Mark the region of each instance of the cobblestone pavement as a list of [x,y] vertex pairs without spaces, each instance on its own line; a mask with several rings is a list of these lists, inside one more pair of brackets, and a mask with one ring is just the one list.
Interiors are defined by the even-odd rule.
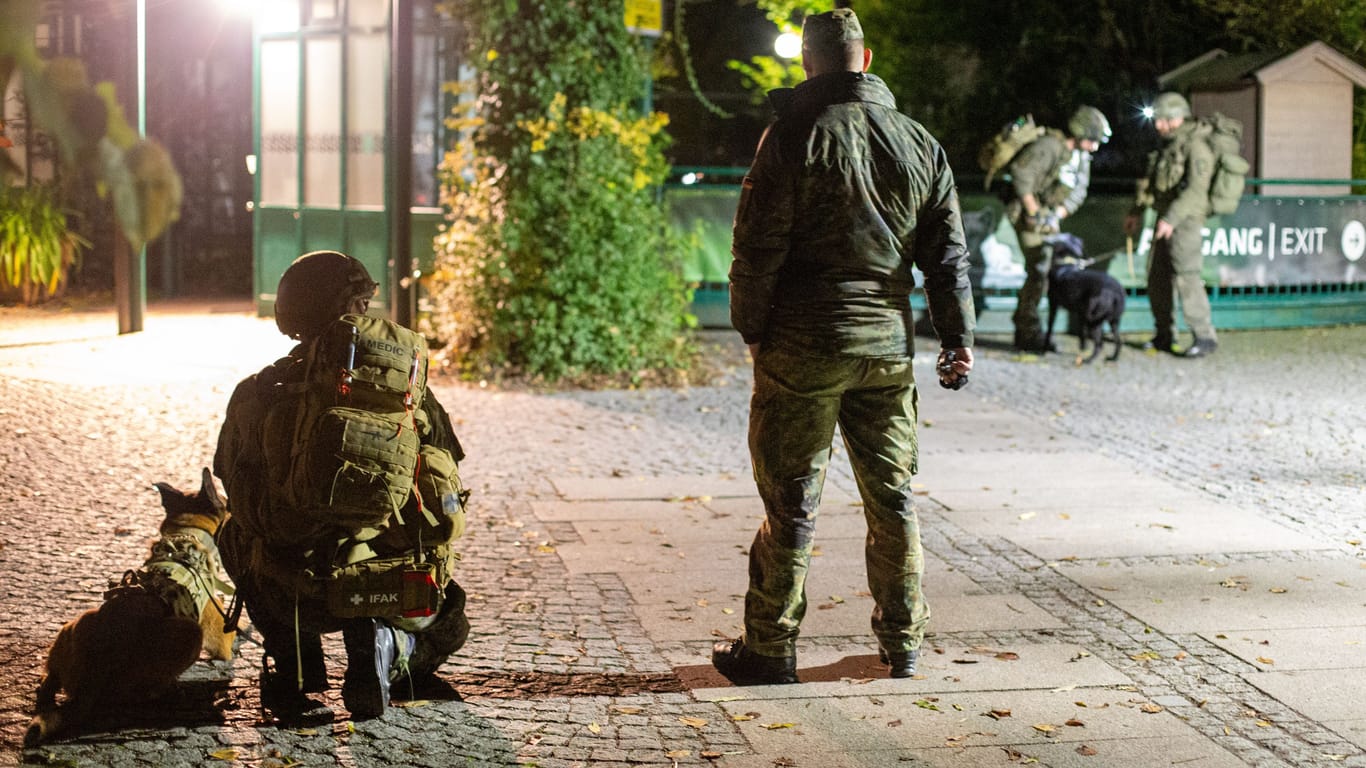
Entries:
[[[196,663],[171,697],[106,713],[79,737],[21,751],[46,648],[61,623],[97,603],[108,579],[141,562],[160,518],[154,481],[192,488],[211,457],[224,406],[235,382],[286,348],[267,323],[238,313],[166,320],[168,329],[125,338],[69,327],[49,339],[31,314],[0,314],[0,765],[498,766],[795,765],[756,750],[738,726],[701,728],[698,722],[728,722],[720,704],[695,697],[676,672],[680,654],[705,662],[707,642],[652,642],[619,579],[567,569],[554,548],[578,535],[564,525],[538,522],[531,505],[558,497],[551,477],[749,476],[744,434],[750,375],[735,335],[710,331],[702,336],[720,373],[712,385],[678,390],[536,392],[498,391],[451,381],[434,384],[469,454],[460,471],[474,493],[460,576],[470,595],[471,640],[412,701],[377,721],[351,723],[340,712],[340,641],[328,638],[337,721],[321,728],[289,729],[261,723],[255,678],[261,650],[248,630],[232,663]],[[1366,327],[1225,333],[1217,356],[1192,362],[1128,349],[1117,363],[1074,367],[1070,355],[1019,356],[994,339],[983,340],[968,399],[993,403],[1175,484],[1238,505],[1333,547],[1329,552],[1266,551],[1245,556],[1246,561],[1362,560],[1366,534]],[[1069,575],[1003,539],[971,533],[931,503],[922,512],[926,548],[989,592],[1021,591],[1067,625],[1054,634],[1004,631],[958,634],[955,643],[1029,644],[1063,639],[1087,648],[1134,681],[1142,694],[1182,710],[1189,725],[1249,766],[1366,765],[1366,750],[1242,681],[1242,662],[1198,635],[1162,636],[1113,605],[1101,605]],[[1134,661],[1135,653],[1154,648],[1179,652],[1189,661],[1155,670]],[[829,483],[852,492],[848,463],[836,461]],[[127,369],[127,362],[164,360],[155,370]],[[952,436],[937,435],[935,450],[953,452]],[[920,765],[918,756],[905,754],[888,765]],[[1249,709],[1275,727],[1254,726]],[[1359,594],[1343,610],[1363,611]],[[1004,441],[1002,451],[1035,450]]]

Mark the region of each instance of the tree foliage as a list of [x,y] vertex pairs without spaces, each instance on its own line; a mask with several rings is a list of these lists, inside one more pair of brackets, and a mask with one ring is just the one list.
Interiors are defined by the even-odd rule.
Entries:
[[56,142],[63,165],[86,172],[110,198],[121,230],[135,249],[158,237],[179,215],[183,186],[167,152],[158,142],[139,136],[126,120],[111,83],[89,84],[85,66],[78,58],[62,57],[47,61],[41,59],[32,41],[41,10],[39,0],[6,0],[0,4],[0,86],[8,82],[15,69],[22,75],[26,110],[36,125]]
[[452,120],[464,137],[443,162],[442,179],[448,222],[437,241],[433,329],[446,346],[436,357],[472,377],[510,372],[547,381],[620,374],[639,379],[645,371],[685,365],[688,291],[682,279],[677,244],[670,238],[656,188],[666,177],[664,115],[640,115],[635,107],[645,81],[644,59],[624,26],[622,1],[580,0],[545,4],[526,0],[468,0],[459,11],[469,26],[470,57],[478,72],[469,112]]
[[[1250,50],[1290,51],[1320,39],[1366,64],[1366,0],[1270,0],[1251,4],[1240,0],[975,0],[852,0],[874,55],[871,71],[885,78],[903,110],[927,126],[943,143],[956,169],[975,169],[975,150],[1003,124],[1027,112],[1046,125],[1062,125],[1078,104],[1096,105],[1110,117],[1116,139],[1095,159],[1101,175],[1136,175],[1153,138],[1138,111],[1156,93],[1158,76],[1217,46],[1236,54]],[[802,14],[830,9],[830,0],[756,0],[777,22],[785,18],[799,25]],[[1366,134],[1366,115],[1358,108],[1358,145]]]

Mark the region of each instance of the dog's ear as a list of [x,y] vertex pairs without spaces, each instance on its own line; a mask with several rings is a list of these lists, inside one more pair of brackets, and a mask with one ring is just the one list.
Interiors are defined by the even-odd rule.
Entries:
[[183,498],[185,494],[169,484],[164,482],[155,482],[154,487],[159,491],[163,506],[167,506],[175,500]]
[[208,501],[216,511],[221,512],[226,509],[226,502],[220,494],[217,489],[214,481],[212,471],[206,467],[202,471],[200,497]]

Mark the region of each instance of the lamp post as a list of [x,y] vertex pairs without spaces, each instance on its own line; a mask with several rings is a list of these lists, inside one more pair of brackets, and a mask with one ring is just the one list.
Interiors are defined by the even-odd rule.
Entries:
[[[143,242],[136,251],[130,243],[121,243],[115,255],[115,295],[118,318],[118,333],[124,334],[142,331],[146,304],[146,246]],[[146,136],[146,0],[136,0],[137,127],[139,136]]]

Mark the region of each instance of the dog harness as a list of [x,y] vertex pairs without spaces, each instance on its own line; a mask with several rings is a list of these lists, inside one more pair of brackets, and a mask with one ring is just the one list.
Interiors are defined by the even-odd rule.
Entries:
[[213,538],[208,532],[192,528],[165,535],[153,545],[151,555],[141,569],[126,571],[119,583],[105,593],[106,600],[134,590],[150,593],[161,599],[175,615],[198,620],[206,606],[212,603],[215,590],[231,596],[235,588],[218,577],[218,567]]

